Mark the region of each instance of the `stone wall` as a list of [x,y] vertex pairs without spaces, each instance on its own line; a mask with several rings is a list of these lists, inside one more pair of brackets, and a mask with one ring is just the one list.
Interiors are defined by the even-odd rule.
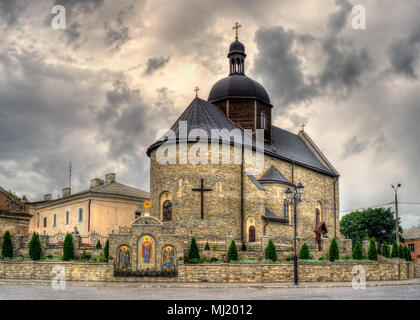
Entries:
[[[118,281],[141,282],[254,282],[293,282],[293,265],[265,264],[252,265],[230,264],[200,264],[194,265],[188,264],[178,265],[178,277],[113,277],[114,266],[106,263],[94,263],[90,264],[84,263],[62,262],[58,263],[52,262],[0,262],[0,279],[33,279],[46,280],[53,279],[56,274],[53,270],[54,266],[60,265],[65,267],[66,280],[81,281]],[[350,282],[355,275],[352,270],[357,263],[341,264],[327,264],[320,265],[299,264],[299,282]],[[414,278],[418,267],[413,263],[396,263],[392,262],[386,263],[376,262],[361,265],[366,269],[366,281],[389,280],[404,280]]]

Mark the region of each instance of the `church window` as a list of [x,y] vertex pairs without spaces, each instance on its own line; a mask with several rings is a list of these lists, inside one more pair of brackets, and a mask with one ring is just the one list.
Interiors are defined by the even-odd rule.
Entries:
[[168,200],[166,200],[163,205],[163,220],[166,221],[170,221],[172,218],[172,201]]
[[83,220],[83,208],[79,208],[78,221],[78,222],[82,222]]
[[68,225],[69,223],[69,211],[66,211],[65,216],[65,224]]
[[48,227],[47,226],[47,217],[44,217],[43,224],[44,228]]
[[260,117],[260,125],[261,129],[266,129],[267,127],[267,123],[266,114],[264,110],[261,110]]
[[53,227],[55,228],[57,224],[57,216],[55,213],[53,216]]
[[284,218],[290,219],[289,218],[289,205],[287,200],[285,198],[283,202]]
[[37,228],[39,228],[40,220],[40,215],[41,214],[37,213]]
[[255,226],[250,226],[249,229],[249,242],[255,242],[256,240],[255,230]]

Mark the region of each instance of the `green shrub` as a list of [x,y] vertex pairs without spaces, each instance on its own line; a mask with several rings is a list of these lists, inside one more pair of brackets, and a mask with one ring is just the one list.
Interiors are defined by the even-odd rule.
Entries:
[[40,240],[39,235],[38,233],[34,232],[30,241],[29,246],[29,257],[33,260],[40,260],[41,256],[41,244]]
[[398,258],[399,256],[399,249],[396,241],[394,241],[392,245],[391,259],[392,258]]
[[86,251],[83,251],[81,258],[83,260],[91,260],[91,256],[92,258],[91,254],[86,253]]
[[51,254],[49,254],[45,257],[43,258],[52,259],[53,257],[53,255]]
[[293,261],[294,256],[292,255],[290,255],[286,257],[286,261]]
[[94,261],[95,262],[101,263],[102,262],[106,262],[106,261],[105,257],[97,257],[99,258],[95,258]]
[[404,246],[404,248],[405,258],[407,261],[411,261],[411,253],[408,247],[406,246]]
[[210,261],[213,262],[218,262],[219,261],[217,257],[212,257]]
[[299,253],[299,259],[309,259],[311,258],[310,255],[309,247],[306,242],[302,245],[302,246]]
[[238,260],[238,252],[236,244],[234,240],[232,240],[228,250],[227,257],[228,257],[228,261],[234,261]]
[[193,237],[191,241],[191,242],[189,250],[189,257],[188,255],[189,261],[195,259],[200,260],[199,250],[198,246],[194,237]]
[[378,259],[377,248],[375,241],[372,238],[370,241],[370,244],[368,252],[368,259],[371,260],[376,260]]
[[384,242],[382,249],[381,255],[387,258],[390,258],[390,255],[388,242]]
[[210,247],[208,242],[206,242],[204,250],[207,250],[205,251],[210,250]]
[[405,255],[402,244],[400,244],[398,248],[398,252],[399,258],[404,259],[405,259]]
[[98,240],[96,244],[96,249],[101,249],[102,247],[102,246],[99,239]]
[[348,255],[345,255],[341,257],[341,260],[349,260],[352,258]]
[[332,262],[339,259],[339,250],[337,242],[335,238],[333,238],[330,245],[329,252],[329,256],[328,254],[329,260],[330,261]]
[[104,256],[107,261],[109,257],[109,239],[107,239],[104,247]]
[[266,260],[277,261],[277,257],[276,248],[274,244],[271,239],[270,239],[266,248],[265,249],[265,258]]
[[242,242],[241,251],[247,251],[247,247],[245,242]]
[[189,259],[189,263],[198,264],[200,262],[199,259],[195,258],[191,259]]
[[5,258],[13,258],[13,248],[11,235],[9,231],[7,230],[4,235],[2,247],[2,257]]
[[363,251],[362,246],[359,240],[357,240],[353,249],[352,258],[355,260],[359,260],[363,259]]
[[327,260],[323,257],[319,257],[318,260],[322,261],[325,260]]
[[64,240],[63,249],[63,259],[66,261],[75,259],[74,258],[74,247],[73,238],[71,233],[67,233]]

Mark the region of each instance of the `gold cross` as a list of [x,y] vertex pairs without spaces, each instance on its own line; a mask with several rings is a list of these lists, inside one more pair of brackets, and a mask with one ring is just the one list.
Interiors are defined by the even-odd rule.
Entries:
[[241,26],[241,25],[237,23],[239,22],[235,22],[235,24],[233,28],[231,29],[236,29],[235,32],[235,39],[238,40],[238,28],[242,27]]
[[301,125],[301,131],[304,131],[305,124],[303,122]]
[[198,96],[198,92],[200,89],[196,86],[194,90],[196,94],[196,99]]

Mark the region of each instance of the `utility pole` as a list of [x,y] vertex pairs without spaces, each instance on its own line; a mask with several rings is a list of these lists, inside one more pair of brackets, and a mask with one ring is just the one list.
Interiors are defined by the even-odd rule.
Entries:
[[400,186],[401,188],[401,184],[399,182],[396,188],[392,185],[390,186],[394,189],[395,197],[395,205],[396,223],[396,241],[398,245],[400,244],[399,241],[399,227],[398,210],[398,200],[397,191]]

